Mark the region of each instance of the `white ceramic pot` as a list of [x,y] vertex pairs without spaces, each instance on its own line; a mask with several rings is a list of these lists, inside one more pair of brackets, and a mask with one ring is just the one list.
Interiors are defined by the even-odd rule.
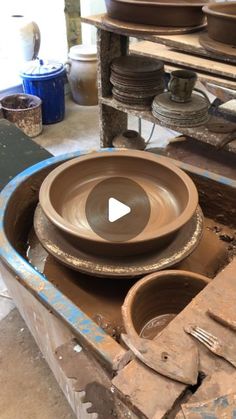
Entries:
[[76,103],[86,106],[97,105],[98,101],[97,78],[97,59],[96,46],[77,45],[70,48],[69,55],[69,60],[67,63],[67,72],[68,78],[72,93],[73,98]]
[[40,31],[38,25],[34,21],[30,21],[21,15],[12,15],[10,21],[8,30],[9,36],[8,42],[9,41],[10,48],[7,48],[9,52],[14,55],[17,61],[27,61],[35,59],[38,55],[40,46]]

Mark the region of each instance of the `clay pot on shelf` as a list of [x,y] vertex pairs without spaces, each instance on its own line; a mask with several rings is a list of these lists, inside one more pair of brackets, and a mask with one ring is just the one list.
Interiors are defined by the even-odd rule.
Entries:
[[207,17],[208,29],[208,33],[209,37],[216,41],[227,44],[230,44],[236,46],[236,35],[235,37],[236,29],[236,1],[228,1],[230,2],[209,3],[203,7],[203,11]]
[[158,26],[179,27],[197,26],[202,24],[204,21],[204,16],[202,11],[202,7],[206,2],[202,0],[183,1],[175,0],[171,1],[166,0],[156,1],[152,0],[148,1],[144,0],[105,0],[107,9],[108,16],[113,19],[141,24]]
[[126,331],[128,335],[136,336],[140,336],[144,338],[152,339],[166,327],[170,321],[188,305],[191,301],[210,281],[207,277],[187,271],[175,270],[167,270],[151,274],[145,277],[139,281],[131,288],[126,297],[122,309],[123,319]]
[[66,63],[68,80],[70,85],[73,99],[77,104],[87,106],[98,105],[97,73],[97,58],[96,47],[94,46],[77,45],[70,48],[69,55],[69,61]]

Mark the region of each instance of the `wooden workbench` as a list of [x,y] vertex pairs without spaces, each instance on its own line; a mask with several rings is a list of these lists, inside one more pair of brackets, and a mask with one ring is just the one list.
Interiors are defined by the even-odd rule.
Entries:
[[[201,46],[198,40],[198,33],[171,36],[140,34],[136,31],[132,33],[132,23],[127,30],[127,23],[123,26],[112,29],[106,26],[106,15],[98,15],[85,18],[81,18],[83,22],[91,24],[97,27],[98,31],[98,82],[100,114],[100,131],[101,145],[104,147],[111,146],[112,139],[127,128],[127,115],[130,114],[155,123],[158,125],[162,125],[158,119],[154,118],[150,110],[140,112],[129,106],[120,103],[112,98],[112,86],[110,82],[110,63],[114,58],[128,53],[137,54],[141,54],[162,59],[167,66],[171,69],[176,66],[194,69],[198,72],[200,81],[207,81],[219,86],[228,88],[236,91],[236,81],[235,62],[226,58],[225,61],[217,59],[215,54],[206,52]],[[204,125],[194,128],[186,128],[175,126],[168,127],[176,131],[212,146],[217,146],[224,139],[227,134],[221,134],[210,132],[206,126]],[[231,152],[236,153],[236,140],[224,147]],[[129,38],[132,36],[143,41],[136,43],[132,43],[129,47]]]

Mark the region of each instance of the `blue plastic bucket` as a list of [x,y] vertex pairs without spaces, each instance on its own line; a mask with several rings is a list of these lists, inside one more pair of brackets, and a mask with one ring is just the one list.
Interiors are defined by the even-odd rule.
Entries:
[[64,92],[65,72],[64,66],[60,63],[54,63],[44,64],[42,60],[35,61],[28,65],[26,69],[19,74],[23,80],[23,88],[25,93],[38,96],[42,101],[42,118],[43,124],[52,124],[63,120],[65,113],[65,96]]

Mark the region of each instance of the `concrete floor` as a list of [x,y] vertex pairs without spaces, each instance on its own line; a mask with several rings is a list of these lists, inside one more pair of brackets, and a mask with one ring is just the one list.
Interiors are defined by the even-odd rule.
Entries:
[[[0,278],[0,361],[1,365],[0,380],[1,387],[0,398],[0,419],[72,419],[74,416],[49,369],[38,349],[32,337],[9,296],[4,283],[4,278]],[[81,107],[75,104],[68,97],[66,107],[66,119],[60,123],[44,127],[43,133],[34,140],[54,155],[59,155],[78,150],[99,149],[98,107]],[[156,127],[149,147],[163,146],[175,135],[174,131]],[[142,128],[142,133],[145,139],[148,139],[153,125],[143,121]],[[130,118],[128,127],[138,130],[138,118]]]

